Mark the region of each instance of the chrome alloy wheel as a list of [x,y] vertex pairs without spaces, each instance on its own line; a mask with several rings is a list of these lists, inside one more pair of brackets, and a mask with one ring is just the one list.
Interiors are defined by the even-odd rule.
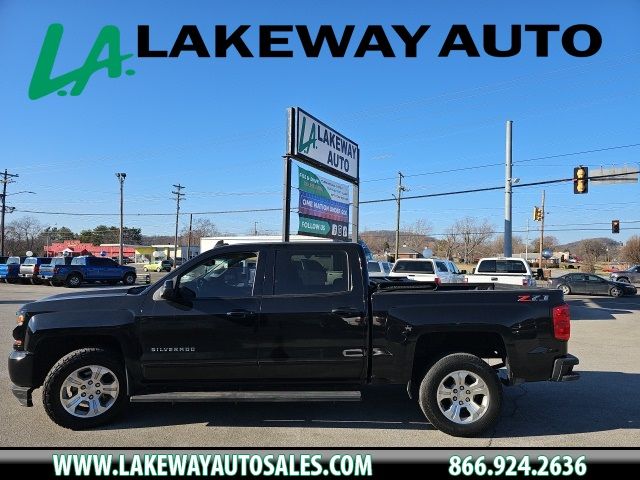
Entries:
[[119,393],[119,383],[115,374],[108,368],[97,365],[88,365],[80,368],[69,374],[62,384],[60,391],[60,401],[64,409],[73,416],[85,418],[95,417],[107,411],[115,403]]
[[490,400],[490,396],[489,389],[485,382],[476,374],[472,372],[464,370],[458,370],[446,375],[439,385],[437,392],[437,401],[440,411],[450,420],[459,424],[467,424],[476,422],[485,414],[489,406]]

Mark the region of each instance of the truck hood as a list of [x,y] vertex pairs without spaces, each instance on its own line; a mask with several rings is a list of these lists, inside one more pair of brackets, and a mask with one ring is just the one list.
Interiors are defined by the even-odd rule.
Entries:
[[127,294],[128,291],[137,287],[120,288],[98,289],[85,291],[65,293],[51,296],[24,305],[21,310],[32,315],[36,313],[46,312],[84,310],[123,309],[131,309],[136,307],[142,300],[142,296],[134,294]]

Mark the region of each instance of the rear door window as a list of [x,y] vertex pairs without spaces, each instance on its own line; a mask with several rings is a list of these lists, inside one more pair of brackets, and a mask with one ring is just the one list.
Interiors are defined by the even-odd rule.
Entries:
[[347,292],[351,290],[351,285],[349,271],[348,256],[346,251],[337,251],[325,252],[297,250],[292,251],[278,250],[276,253],[274,294],[278,295],[291,294],[313,294]]
[[445,262],[439,261],[437,261],[435,262],[437,266],[438,272],[446,273],[450,272],[449,271]]
[[78,257],[72,258],[71,265],[86,265],[86,258]]
[[378,262],[368,262],[368,268],[369,272],[381,272],[380,266]]

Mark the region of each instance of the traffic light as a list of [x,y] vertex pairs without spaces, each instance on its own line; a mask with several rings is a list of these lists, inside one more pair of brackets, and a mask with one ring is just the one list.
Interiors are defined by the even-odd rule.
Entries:
[[541,208],[536,206],[537,207],[534,207],[533,215],[533,219],[536,221],[542,221],[543,217],[543,212]]
[[612,233],[617,234],[620,232],[620,221],[618,220],[613,220],[612,223]]
[[588,193],[588,167],[579,166],[574,168],[574,174],[573,178],[574,186],[574,194],[583,194]]

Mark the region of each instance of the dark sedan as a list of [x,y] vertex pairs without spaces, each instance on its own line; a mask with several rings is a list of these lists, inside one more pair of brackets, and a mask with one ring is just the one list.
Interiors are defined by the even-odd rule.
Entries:
[[611,281],[594,274],[571,273],[551,280],[550,287],[560,289],[565,295],[572,294],[603,294],[610,295],[614,297],[620,297],[624,295],[635,295],[637,291],[636,287],[627,283]]

